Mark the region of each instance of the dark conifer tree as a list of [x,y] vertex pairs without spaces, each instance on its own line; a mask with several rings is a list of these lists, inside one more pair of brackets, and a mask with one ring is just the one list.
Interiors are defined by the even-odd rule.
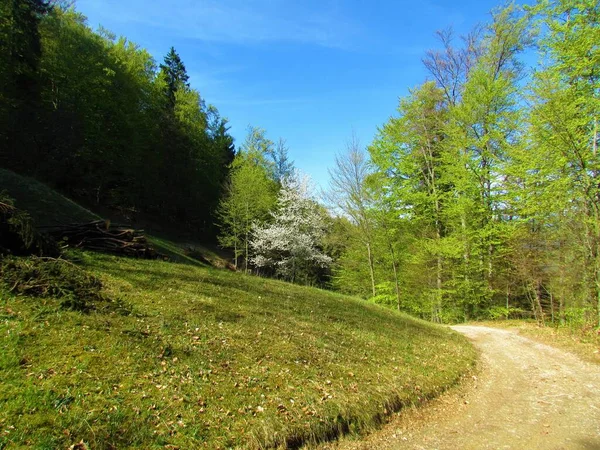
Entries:
[[180,57],[172,46],[169,52],[164,59],[164,64],[160,64],[161,71],[165,78],[167,85],[167,96],[171,107],[174,107],[175,103],[175,94],[180,88],[189,89],[189,78],[185,66]]

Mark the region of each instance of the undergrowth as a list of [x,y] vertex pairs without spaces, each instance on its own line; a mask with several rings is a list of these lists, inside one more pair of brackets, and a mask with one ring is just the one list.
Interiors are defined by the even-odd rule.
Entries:
[[34,254],[38,255],[57,256],[60,254],[60,250],[56,242],[50,237],[41,233],[36,229],[35,224],[29,213],[15,206],[15,201],[4,191],[0,191],[0,256],[12,254],[21,256]]

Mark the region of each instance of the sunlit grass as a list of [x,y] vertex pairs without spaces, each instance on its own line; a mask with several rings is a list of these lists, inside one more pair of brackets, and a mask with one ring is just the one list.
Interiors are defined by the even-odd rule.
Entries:
[[107,295],[126,302],[134,314],[87,314],[60,309],[58,301],[3,295],[0,301],[0,448],[65,448],[82,440],[91,448],[165,448],[293,447],[339,434],[370,429],[403,404],[419,402],[452,385],[473,362],[474,352],[464,339],[449,330],[417,321],[392,311],[333,293],[219,270],[169,262],[136,260],[84,253],[82,265],[103,280]]

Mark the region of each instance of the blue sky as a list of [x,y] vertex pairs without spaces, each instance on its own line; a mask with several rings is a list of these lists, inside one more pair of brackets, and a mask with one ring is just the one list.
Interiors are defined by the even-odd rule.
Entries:
[[364,146],[368,145],[381,125],[395,112],[399,98],[426,79],[427,74],[421,62],[426,50],[438,47],[434,31],[451,26],[457,34],[468,32],[475,24],[489,21],[491,10],[501,3],[495,0],[412,0],[298,0],[77,0],[76,9],[88,17],[88,24],[95,29],[100,25],[120,36],[125,36],[146,49],[160,62],[171,46],[175,47],[187,67],[191,84],[209,104],[214,104],[229,121],[237,146],[243,142],[248,125],[263,127],[271,140],[286,139],[294,163],[324,188],[327,184],[327,169],[332,166],[334,155],[343,150],[353,131]]

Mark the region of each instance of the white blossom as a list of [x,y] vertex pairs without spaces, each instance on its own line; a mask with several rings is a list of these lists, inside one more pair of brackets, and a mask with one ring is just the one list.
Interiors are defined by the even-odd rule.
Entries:
[[300,275],[307,276],[314,272],[316,268],[326,268],[331,262],[331,258],[325,254],[318,248],[318,244],[324,233],[322,218],[319,212],[317,203],[312,198],[309,178],[296,173],[283,180],[276,211],[272,214],[273,220],[271,224],[254,227],[251,245],[254,255],[251,261],[256,267],[269,267],[274,269],[276,274],[292,281]]

